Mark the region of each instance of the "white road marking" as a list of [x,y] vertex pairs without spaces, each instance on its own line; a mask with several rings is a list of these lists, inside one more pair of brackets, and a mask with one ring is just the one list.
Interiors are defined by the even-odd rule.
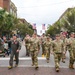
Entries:
[[[21,57],[23,58],[19,58],[19,60],[31,60],[31,57]],[[46,58],[44,57],[38,57],[38,60],[46,60]],[[0,60],[9,60],[11,58],[7,57],[9,58],[0,58]]]
[[[51,68],[52,67],[56,67],[52,65],[37,65],[40,67],[47,67]],[[34,67],[36,66],[26,65],[20,65],[17,67]],[[0,65],[0,67],[8,67],[10,65]],[[60,68],[68,68],[68,66],[60,66]],[[13,67],[14,67],[14,66],[13,65]]]

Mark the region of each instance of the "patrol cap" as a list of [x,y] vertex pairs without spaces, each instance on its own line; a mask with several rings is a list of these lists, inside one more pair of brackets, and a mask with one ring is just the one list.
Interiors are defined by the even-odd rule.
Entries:
[[56,34],[56,37],[60,37],[60,34]]
[[41,34],[44,35],[45,35],[45,33]]
[[51,37],[47,36],[47,40],[48,39]]
[[50,34],[46,35],[49,36],[50,36]]
[[71,32],[71,34],[75,34],[74,32]]

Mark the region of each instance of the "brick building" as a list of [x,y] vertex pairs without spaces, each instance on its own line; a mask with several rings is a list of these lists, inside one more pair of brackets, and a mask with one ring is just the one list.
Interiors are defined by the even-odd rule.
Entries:
[[0,7],[1,7],[11,14],[12,14],[17,17],[17,8],[14,3],[10,0],[0,0]]
[[11,0],[10,2],[10,13],[17,17],[17,8],[13,2]]
[[8,11],[9,13],[10,11],[10,0],[0,0],[0,7],[1,7]]

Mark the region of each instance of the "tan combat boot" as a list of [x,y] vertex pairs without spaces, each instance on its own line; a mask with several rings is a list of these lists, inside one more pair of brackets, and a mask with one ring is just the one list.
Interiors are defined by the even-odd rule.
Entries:
[[72,63],[71,68],[74,69],[74,65]]
[[69,68],[71,68],[71,64],[70,63]]
[[35,70],[38,70],[39,67],[37,66],[36,65]]
[[74,69],[74,65],[70,64],[69,67],[70,69]]
[[59,72],[59,68],[56,68],[56,72]]
[[14,67],[12,66],[8,66],[8,69],[12,69]]
[[47,63],[49,63],[49,60],[47,60]]

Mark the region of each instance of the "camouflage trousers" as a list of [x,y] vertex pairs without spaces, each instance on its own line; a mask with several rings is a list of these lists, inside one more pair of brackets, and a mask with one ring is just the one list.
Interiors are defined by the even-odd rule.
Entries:
[[30,46],[26,45],[26,55],[29,55],[30,53]]
[[35,65],[36,68],[38,65],[38,57],[37,59],[38,55],[38,51],[31,51],[30,54],[31,52],[32,64]]
[[50,49],[47,49],[45,50],[46,54],[46,59],[49,60],[50,58]]
[[42,44],[42,54],[46,55],[45,50],[44,44]]
[[57,68],[59,68],[60,61],[62,57],[62,53],[54,53],[54,54],[55,66]]
[[73,65],[75,61],[75,50],[69,50],[70,59],[69,62],[70,65]]
[[62,59],[65,59],[66,57],[66,53],[68,49],[66,46],[66,51],[64,55],[62,52]]

